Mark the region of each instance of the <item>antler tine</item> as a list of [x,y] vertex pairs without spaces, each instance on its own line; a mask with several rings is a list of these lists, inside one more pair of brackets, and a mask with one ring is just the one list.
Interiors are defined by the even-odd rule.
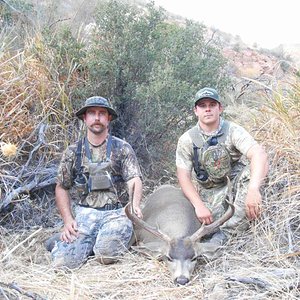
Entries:
[[133,209],[131,203],[128,203],[125,207],[125,212],[127,216],[134,224],[143,228],[147,231],[156,236],[162,240],[168,242],[170,242],[170,238],[166,235],[161,232],[156,228],[150,225],[138,217],[133,211]]
[[191,236],[191,240],[195,242],[204,236],[211,233],[217,228],[219,227],[232,217],[234,213],[234,206],[232,200],[233,199],[232,194],[232,185],[230,180],[228,176],[227,178],[228,186],[228,190],[227,194],[229,199],[229,202],[225,197],[225,199],[228,204],[229,205],[227,210],[222,217],[221,217],[214,222],[208,225],[201,224],[203,225]]

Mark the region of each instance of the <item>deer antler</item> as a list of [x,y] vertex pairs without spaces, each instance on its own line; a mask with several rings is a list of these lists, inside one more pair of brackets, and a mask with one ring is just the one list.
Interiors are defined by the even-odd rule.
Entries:
[[170,242],[171,239],[166,235],[159,231],[157,228],[150,225],[138,217],[135,213],[133,209],[133,201],[134,187],[134,183],[131,191],[129,191],[129,197],[130,201],[129,202],[125,207],[125,213],[127,216],[134,224],[143,228],[147,231],[156,236],[162,240],[168,242]]

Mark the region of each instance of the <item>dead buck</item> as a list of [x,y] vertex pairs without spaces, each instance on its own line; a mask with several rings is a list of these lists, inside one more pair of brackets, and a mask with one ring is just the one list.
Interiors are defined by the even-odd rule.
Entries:
[[181,189],[168,185],[161,186],[148,197],[142,210],[143,215],[143,219],[138,218],[132,209],[132,203],[128,203],[125,209],[126,214],[133,223],[135,230],[135,235],[138,246],[133,248],[142,253],[152,254],[150,256],[160,257],[168,262],[167,264],[175,283],[183,285],[190,281],[190,277],[195,267],[197,259],[201,254],[201,246],[200,239],[207,235],[213,233],[224,223],[231,218],[234,212],[234,207],[232,203],[231,188],[230,181],[229,184],[228,193],[229,199],[228,203],[229,205],[227,210],[221,218],[208,225],[202,225],[196,216],[194,208],[184,195]]

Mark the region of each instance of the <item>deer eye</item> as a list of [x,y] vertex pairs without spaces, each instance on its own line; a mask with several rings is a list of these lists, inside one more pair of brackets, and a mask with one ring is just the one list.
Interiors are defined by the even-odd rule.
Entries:
[[172,259],[171,257],[167,255],[166,257],[168,261],[172,262],[173,261],[173,257]]
[[190,260],[193,262],[197,260],[197,256],[195,256]]

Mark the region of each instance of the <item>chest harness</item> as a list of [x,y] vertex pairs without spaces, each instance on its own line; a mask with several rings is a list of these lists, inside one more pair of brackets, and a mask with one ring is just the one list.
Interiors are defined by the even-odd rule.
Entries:
[[189,130],[189,134],[193,142],[193,167],[198,181],[205,183],[209,181],[217,183],[226,180],[226,176],[230,173],[231,167],[231,160],[230,155],[227,149],[224,144],[228,131],[229,124],[225,120],[220,130],[214,135],[205,140],[202,134],[200,133],[198,125],[195,126]]
[[[110,188],[114,188],[114,183],[123,181],[122,176],[118,175],[111,175],[111,162],[110,158],[112,149],[112,138],[110,134],[107,141],[106,152],[106,157],[104,161],[98,162],[92,162],[92,155],[89,147],[89,143],[86,137],[78,141],[75,156],[74,174],[73,175],[74,182],[77,189],[81,198],[85,198],[90,192],[95,191],[100,191],[109,190]],[[87,157],[88,161],[87,169],[85,171],[82,165],[82,154],[83,146],[85,151],[85,156]]]

